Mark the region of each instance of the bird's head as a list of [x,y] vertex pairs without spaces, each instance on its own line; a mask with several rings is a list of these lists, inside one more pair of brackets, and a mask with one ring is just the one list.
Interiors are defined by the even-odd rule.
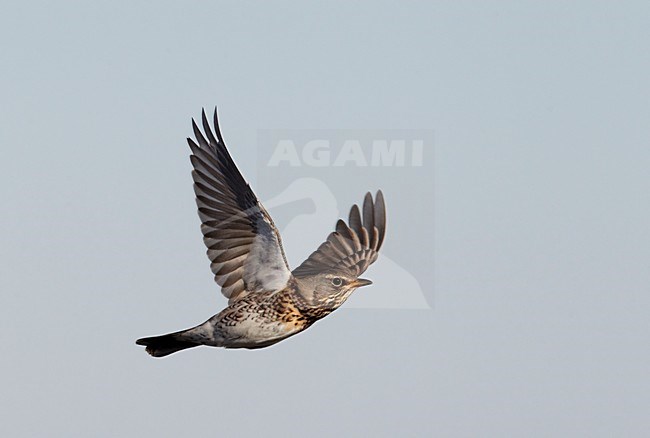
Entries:
[[300,280],[300,289],[304,298],[309,306],[326,310],[332,311],[341,306],[347,299],[357,288],[372,284],[372,281],[347,274],[339,273],[319,273]]

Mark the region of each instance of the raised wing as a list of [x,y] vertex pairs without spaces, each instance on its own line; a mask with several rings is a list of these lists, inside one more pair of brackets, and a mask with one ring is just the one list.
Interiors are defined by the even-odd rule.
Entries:
[[287,283],[291,275],[282,246],[280,236],[270,217],[240,173],[227,150],[218,125],[216,107],[213,121],[216,135],[212,132],[204,111],[202,113],[202,123],[206,138],[192,119],[192,124],[196,142],[187,138],[192,154],[190,158],[194,169],[192,173],[199,215],[202,222],[201,228],[215,280],[222,288],[222,293],[232,302],[250,292],[281,290]]
[[386,221],[385,205],[382,192],[378,190],[374,202],[370,192],[365,195],[363,206],[363,218],[357,205],[352,206],[347,224],[340,218],[336,225],[336,231],[329,234],[326,241],[299,266],[293,272],[294,277],[306,277],[325,272],[338,273],[344,273],[350,276],[358,277],[376,260],[385,235]]

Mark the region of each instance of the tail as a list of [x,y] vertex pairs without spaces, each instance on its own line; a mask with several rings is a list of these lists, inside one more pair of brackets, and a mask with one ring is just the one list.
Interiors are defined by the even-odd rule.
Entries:
[[136,344],[146,346],[146,352],[155,357],[163,357],[182,350],[198,346],[203,344],[192,341],[183,335],[188,330],[159,336],[137,339]]

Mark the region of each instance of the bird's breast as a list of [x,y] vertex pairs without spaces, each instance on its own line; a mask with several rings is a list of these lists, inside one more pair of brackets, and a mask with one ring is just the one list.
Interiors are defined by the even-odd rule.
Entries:
[[305,329],[314,322],[302,313],[289,297],[277,294],[264,297],[260,295],[250,294],[232,304],[216,316],[215,329],[223,340],[224,344],[232,348],[257,348],[270,345]]

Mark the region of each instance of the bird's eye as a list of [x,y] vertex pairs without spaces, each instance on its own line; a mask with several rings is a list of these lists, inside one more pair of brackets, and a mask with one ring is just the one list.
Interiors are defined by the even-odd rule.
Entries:
[[341,286],[343,282],[341,278],[337,277],[334,277],[331,281],[334,286]]

